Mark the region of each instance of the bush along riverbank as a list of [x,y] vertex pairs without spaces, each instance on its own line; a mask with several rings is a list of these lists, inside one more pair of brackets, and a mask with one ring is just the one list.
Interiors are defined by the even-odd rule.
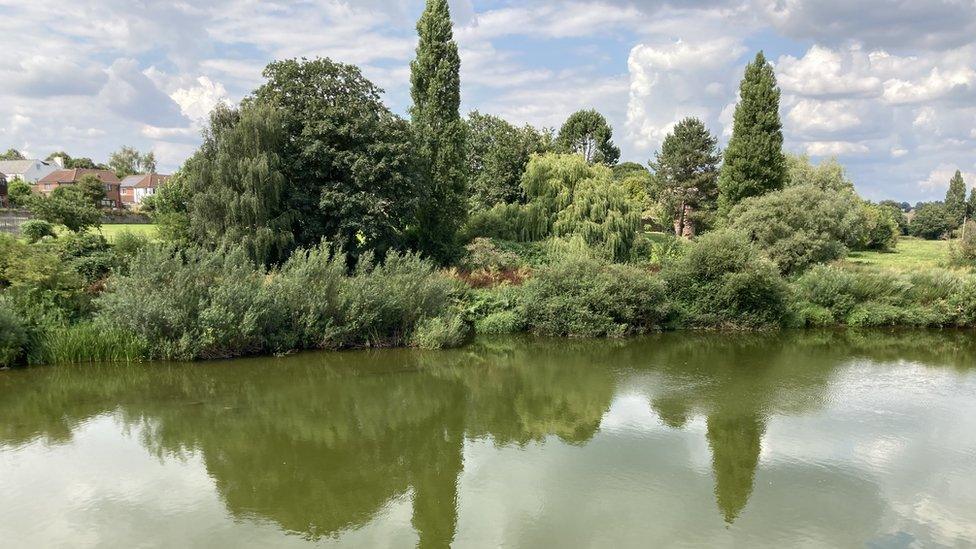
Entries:
[[[464,270],[442,270],[415,254],[391,253],[381,262],[364,255],[351,270],[347,256],[332,252],[327,244],[294,253],[279,269],[258,268],[242,250],[220,252],[162,244],[144,243],[122,270],[118,266],[96,298],[68,291],[71,283],[50,272],[38,288],[18,279],[0,301],[0,360],[3,364],[212,359],[303,350],[406,346],[434,349],[462,346],[474,334],[528,333],[567,337],[619,337],[672,329],[763,329],[842,326],[976,327],[976,275],[938,269],[904,273],[837,264],[816,266],[800,275],[786,278],[742,233],[719,229],[683,245],[660,245],[660,260],[633,264],[613,263],[579,242],[553,241],[526,254],[507,252],[488,240],[477,243],[479,266],[469,263]],[[472,287],[470,281],[498,280],[483,287]],[[531,257],[535,264],[519,264],[523,257]]]

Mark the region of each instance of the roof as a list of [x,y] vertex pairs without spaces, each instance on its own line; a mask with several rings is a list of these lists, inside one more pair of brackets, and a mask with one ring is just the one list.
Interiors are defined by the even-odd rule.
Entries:
[[29,159],[24,160],[8,160],[0,161],[0,173],[7,174],[22,174],[28,171],[37,160]]
[[152,174],[129,175],[122,180],[121,185],[124,188],[155,188],[164,183],[169,179],[170,175]]
[[102,181],[106,183],[119,183],[120,181],[114,172],[110,170],[92,169],[59,169],[41,178],[37,183],[76,183],[83,177],[87,175],[94,175]]

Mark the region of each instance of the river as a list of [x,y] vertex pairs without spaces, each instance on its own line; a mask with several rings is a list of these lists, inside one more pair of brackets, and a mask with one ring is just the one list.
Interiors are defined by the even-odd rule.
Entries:
[[271,546],[426,547],[883,547],[976,546],[976,335],[969,332],[892,332],[812,331],[761,333],[668,333],[621,341],[542,340],[527,338],[484,339],[458,351],[377,350],[188,364],[62,366],[0,371],[0,547],[267,547]]

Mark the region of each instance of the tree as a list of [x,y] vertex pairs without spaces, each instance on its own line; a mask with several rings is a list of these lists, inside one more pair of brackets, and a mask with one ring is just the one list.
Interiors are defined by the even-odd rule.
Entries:
[[848,178],[842,165],[834,158],[826,159],[815,165],[810,160],[808,156],[802,155],[786,154],[786,186],[810,185],[825,190],[842,191],[840,190],[854,191],[854,183]]
[[0,161],[5,160],[23,160],[27,158],[19,151],[15,149],[11,148],[4,153],[0,153]]
[[620,149],[614,145],[612,138],[612,130],[604,116],[595,110],[580,110],[570,116],[560,129],[556,143],[561,152],[580,154],[589,163],[601,163],[611,167],[616,164],[620,156]]
[[[400,249],[406,246],[406,231],[414,221],[417,202],[417,173],[411,132],[406,122],[390,112],[380,99],[381,90],[363,76],[357,67],[334,62],[328,59],[292,60],[270,63],[263,73],[267,80],[245,103],[258,103],[274,107],[281,115],[288,138],[282,151],[282,173],[291,184],[287,200],[295,215],[295,244],[304,247],[316,246],[323,238],[345,251],[353,263],[365,251],[382,255],[391,249]],[[213,138],[204,141],[204,154],[222,140],[219,134],[237,126],[236,116],[228,110],[217,110],[209,128]]]
[[917,207],[914,215],[909,225],[909,233],[913,236],[931,240],[945,237],[950,232],[957,227],[943,202],[934,202],[921,204]]
[[736,206],[730,214],[731,228],[745,234],[786,274],[799,272],[814,264],[842,258],[847,254],[848,248],[857,244],[861,235],[861,201],[853,192],[825,190],[813,185],[798,185],[744,200]]
[[52,223],[64,225],[73,232],[82,232],[93,226],[101,226],[101,212],[91,201],[89,196],[77,185],[57,187],[48,197],[37,195],[30,198],[29,209],[35,217]]
[[90,158],[86,157],[74,158],[63,151],[58,151],[52,153],[47,156],[46,160],[51,161],[59,157],[65,169],[111,169],[104,164],[97,164]]
[[780,189],[784,186],[786,173],[786,161],[782,151],[783,137],[779,111],[780,93],[772,67],[760,51],[754,61],[746,67],[745,75],[740,85],[739,100],[735,110],[732,136],[724,154],[725,160],[719,179],[719,208],[724,215],[741,200]]
[[531,155],[547,151],[547,135],[528,125],[518,128],[499,117],[474,112],[469,114],[467,121],[467,167],[470,178],[470,210],[487,209],[499,203],[514,203],[524,200],[520,184],[521,179]]
[[416,231],[417,247],[425,254],[443,264],[455,258],[460,250],[457,233],[466,216],[464,125],[459,113],[460,101],[460,61],[457,45],[453,38],[452,24],[447,0],[428,0],[424,11],[416,26],[419,36],[415,59],[411,63],[411,95],[413,102],[410,112],[426,186],[426,195],[420,207]]
[[946,213],[957,228],[964,222],[967,213],[966,190],[966,186],[960,171],[956,170],[955,174],[950,180],[944,204],[945,204]]
[[891,200],[884,200],[879,203],[878,206],[887,209],[890,213],[891,218],[895,220],[900,235],[907,235],[909,226],[908,220],[905,214],[902,204]]
[[242,247],[252,261],[267,265],[279,263],[287,259],[296,239],[293,230],[295,219],[288,203],[291,187],[283,172],[282,152],[287,138],[283,116],[270,105],[248,105],[234,115],[236,122],[232,127],[209,133],[208,143],[184,165],[184,175],[190,191],[188,233],[192,239],[212,249]]
[[109,165],[119,178],[140,173],[154,173],[156,168],[156,162],[153,152],[141,153],[136,149],[128,146],[123,146],[117,151],[112,153],[109,158]]
[[969,198],[967,204],[967,215],[970,219],[976,217],[976,185],[970,190]]
[[95,207],[100,207],[106,196],[105,184],[95,175],[91,174],[85,174],[79,181],[77,185],[84,195]]
[[32,193],[30,184],[29,184],[18,177],[9,182],[7,191],[9,200],[12,207],[23,208],[28,206],[28,203]]
[[694,237],[698,231],[700,221],[715,209],[718,192],[717,184],[718,168],[721,156],[717,148],[717,140],[707,129],[702,121],[696,118],[686,118],[678,123],[665,138],[661,148],[651,165],[662,187],[662,200],[673,221],[675,234],[680,237]]

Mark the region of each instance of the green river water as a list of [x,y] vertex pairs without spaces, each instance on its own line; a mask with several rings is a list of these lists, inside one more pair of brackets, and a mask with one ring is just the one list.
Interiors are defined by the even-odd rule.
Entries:
[[0,547],[284,547],[308,545],[366,547],[976,547],[976,334],[959,332],[810,332],[757,334],[668,333],[625,341],[584,341],[511,338],[480,341],[458,351],[395,350],[325,353],[209,363],[48,367],[0,372]]

